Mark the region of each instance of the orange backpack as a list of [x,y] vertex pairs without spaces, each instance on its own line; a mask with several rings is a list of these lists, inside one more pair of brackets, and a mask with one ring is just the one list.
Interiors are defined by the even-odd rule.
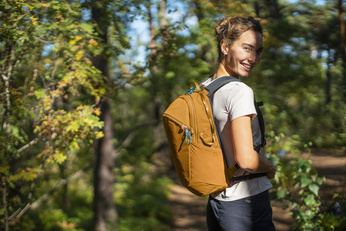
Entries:
[[206,88],[201,89],[195,81],[190,84],[190,91],[174,100],[164,113],[162,117],[173,161],[179,178],[182,184],[190,191],[196,195],[201,196],[205,196],[211,193],[226,189],[230,180],[234,175],[238,169],[237,165],[228,168],[225,162],[215,126],[209,97],[225,84],[232,81],[238,81],[238,79],[228,76],[218,78],[211,83]]

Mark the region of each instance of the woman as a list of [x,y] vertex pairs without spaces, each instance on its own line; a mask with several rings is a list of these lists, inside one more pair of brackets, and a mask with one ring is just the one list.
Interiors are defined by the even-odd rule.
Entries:
[[[213,110],[215,122],[219,129],[220,137],[224,153],[228,166],[238,164],[240,168],[235,176],[239,176],[256,173],[267,173],[264,176],[252,179],[236,182],[223,191],[214,193],[210,195],[207,207],[207,223],[209,231],[216,231],[220,230],[233,231],[263,230],[268,231],[275,230],[272,220],[272,211],[268,191],[272,186],[269,180],[275,176],[275,168],[270,161],[264,158],[262,147],[257,153],[253,148],[261,143],[260,129],[254,102],[253,90],[243,83],[237,81],[228,83],[219,89],[213,96]],[[213,80],[222,76],[232,76],[236,78],[249,76],[251,70],[259,63],[261,53],[263,49],[263,33],[261,24],[251,17],[247,19],[240,17],[229,17],[219,21],[215,29],[219,53],[218,68],[214,76],[201,84],[206,86]]]

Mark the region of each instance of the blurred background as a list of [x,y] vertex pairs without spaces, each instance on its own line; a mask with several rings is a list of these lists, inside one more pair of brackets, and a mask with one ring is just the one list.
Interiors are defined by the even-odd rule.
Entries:
[[240,1],[196,0],[80,0],[43,1],[4,0],[0,4],[0,119],[0,171],[1,179],[0,230],[104,230],[135,231],[206,230],[204,213],[207,199],[195,197],[179,184],[170,155],[161,120],[162,113],[174,99],[188,90],[190,81],[201,81],[216,71],[217,49],[213,30],[217,21],[226,16],[251,16],[261,21],[264,28],[264,50],[261,61],[244,82],[254,89],[257,101],[264,101],[262,109],[266,125],[267,145],[265,149],[266,157],[271,159],[277,168],[277,175],[272,181],[274,188],[270,191],[277,230],[346,230],[346,194],[346,106],[345,0],[300,0],[294,1],[272,0],[244,0]]

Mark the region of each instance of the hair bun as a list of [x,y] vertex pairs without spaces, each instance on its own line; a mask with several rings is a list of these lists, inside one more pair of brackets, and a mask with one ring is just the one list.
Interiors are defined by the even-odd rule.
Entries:
[[229,18],[224,18],[220,20],[219,20],[215,28],[215,32],[218,34],[222,33],[228,26],[228,22]]

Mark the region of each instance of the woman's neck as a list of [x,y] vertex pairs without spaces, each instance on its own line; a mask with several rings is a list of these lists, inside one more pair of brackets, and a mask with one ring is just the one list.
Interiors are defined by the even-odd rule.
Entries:
[[218,67],[216,72],[213,78],[214,79],[218,78],[222,76],[231,76],[236,78],[239,79],[239,76],[234,73],[230,68],[225,66],[223,62],[221,62]]

